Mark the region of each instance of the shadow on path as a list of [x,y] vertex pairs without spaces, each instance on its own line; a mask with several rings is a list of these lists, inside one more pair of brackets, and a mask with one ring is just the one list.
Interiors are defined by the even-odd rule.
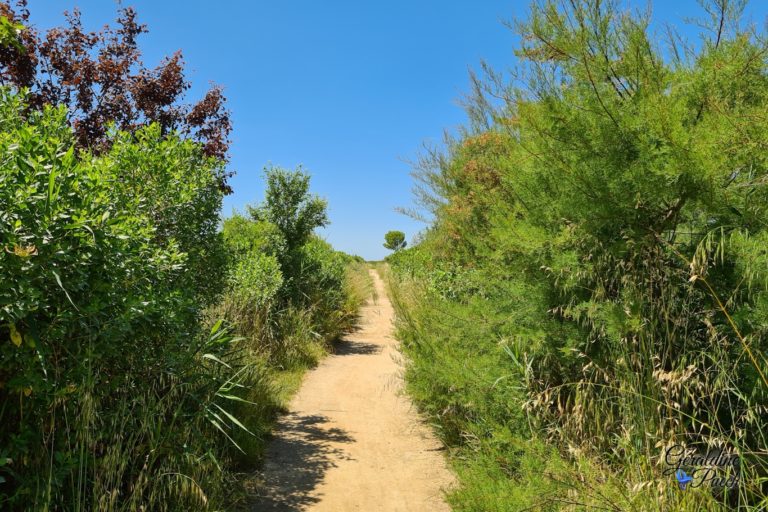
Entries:
[[382,350],[382,345],[360,341],[356,341],[353,339],[346,339],[346,340],[334,342],[333,347],[333,351],[334,355],[372,355],[380,353]]
[[268,475],[267,480],[259,484],[252,510],[261,511],[298,512],[319,501],[319,497],[311,492],[323,481],[326,472],[337,465],[334,461],[345,460],[352,460],[338,444],[343,443],[350,443],[355,440],[341,429],[324,426],[328,421],[328,417],[321,415],[302,415],[290,412],[281,419],[279,429],[282,434],[271,442],[267,455],[268,467],[264,473]]

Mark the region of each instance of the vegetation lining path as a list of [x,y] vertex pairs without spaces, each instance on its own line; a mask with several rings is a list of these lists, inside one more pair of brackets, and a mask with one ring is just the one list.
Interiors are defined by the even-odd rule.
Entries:
[[279,421],[274,440],[268,449],[259,499],[252,510],[301,511],[305,510],[338,512],[353,511],[449,511],[442,498],[443,490],[453,482],[438,442],[421,422],[414,408],[401,392],[402,385],[397,345],[391,334],[393,311],[380,277],[371,270],[376,293],[361,310],[361,328],[338,345],[335,354],[325,359],[318,368],[308,374],[288,413]]

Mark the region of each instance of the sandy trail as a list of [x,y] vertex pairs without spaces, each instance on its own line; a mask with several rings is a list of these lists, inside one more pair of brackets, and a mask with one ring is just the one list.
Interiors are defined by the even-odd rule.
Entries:
[[393,310],[377,272],[370,271],[378,297],[375,301],[370,299],[363,308],[360,329],[338,344],[336,351],[306,376],[301,388],[290,405],[290,412],[279,421],[274,439],[268,448],[258,497],[252,511],[326,511],[330,512],[371,511],[450,511],[442,498],[443,490],[452,484],[453,478],[448,470],[438,442],[419,418],[415,409],[401,392],[402,384],[397,344],[392,335]]

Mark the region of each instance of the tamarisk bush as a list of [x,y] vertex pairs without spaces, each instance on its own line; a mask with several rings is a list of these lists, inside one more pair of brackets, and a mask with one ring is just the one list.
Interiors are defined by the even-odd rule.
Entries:
[[[526,506],[571,509],[602,507],[611,510],[700,510],[757,509],[766,506],[766,411],[768,407],[766,217],[768,210],[764,148],[768,102],[765,36],[739,23],[742,4],[725,0],[705,3],[702,41],[688,48],[671,30],[667,39],[653,36],[647,15],[624,10],[618,1],[533,2],[528,19],[517,24],[520,41],[514,85],[492,70],[474,79],[474,96],[469,100],[470,126],[457,138],[448,140],[446,153],[429,153],[416,171],[424,204],[435,217],[420,246],[390,256],[394,272],[410,291],[401,295],[401,334],[414,360],[410,386],[445,431],[446,441],[470,454],[464,467],[467,485],[453,496],[460,510],[518,510]],[[741,457],[738,487],[727,488],[699,485],[682,495],[662,458],[664,450],[673,445],[730,450]],[[516,404],[510,411],[494,397],[505,393]],[[446,362],[450,357],[478,359],[462,365]],[[536,474],[532,453],[544,458]],[[476,371],[458,376],[461,365]]]

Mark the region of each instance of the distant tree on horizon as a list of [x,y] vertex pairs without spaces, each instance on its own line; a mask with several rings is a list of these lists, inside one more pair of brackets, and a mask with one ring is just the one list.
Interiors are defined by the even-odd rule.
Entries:
[[393,251],[398,251],[406,247],[407,243],[405,240],[405,234],[401,231],[393,230],[385,233],[385,243],[382,245],[386,248]]

